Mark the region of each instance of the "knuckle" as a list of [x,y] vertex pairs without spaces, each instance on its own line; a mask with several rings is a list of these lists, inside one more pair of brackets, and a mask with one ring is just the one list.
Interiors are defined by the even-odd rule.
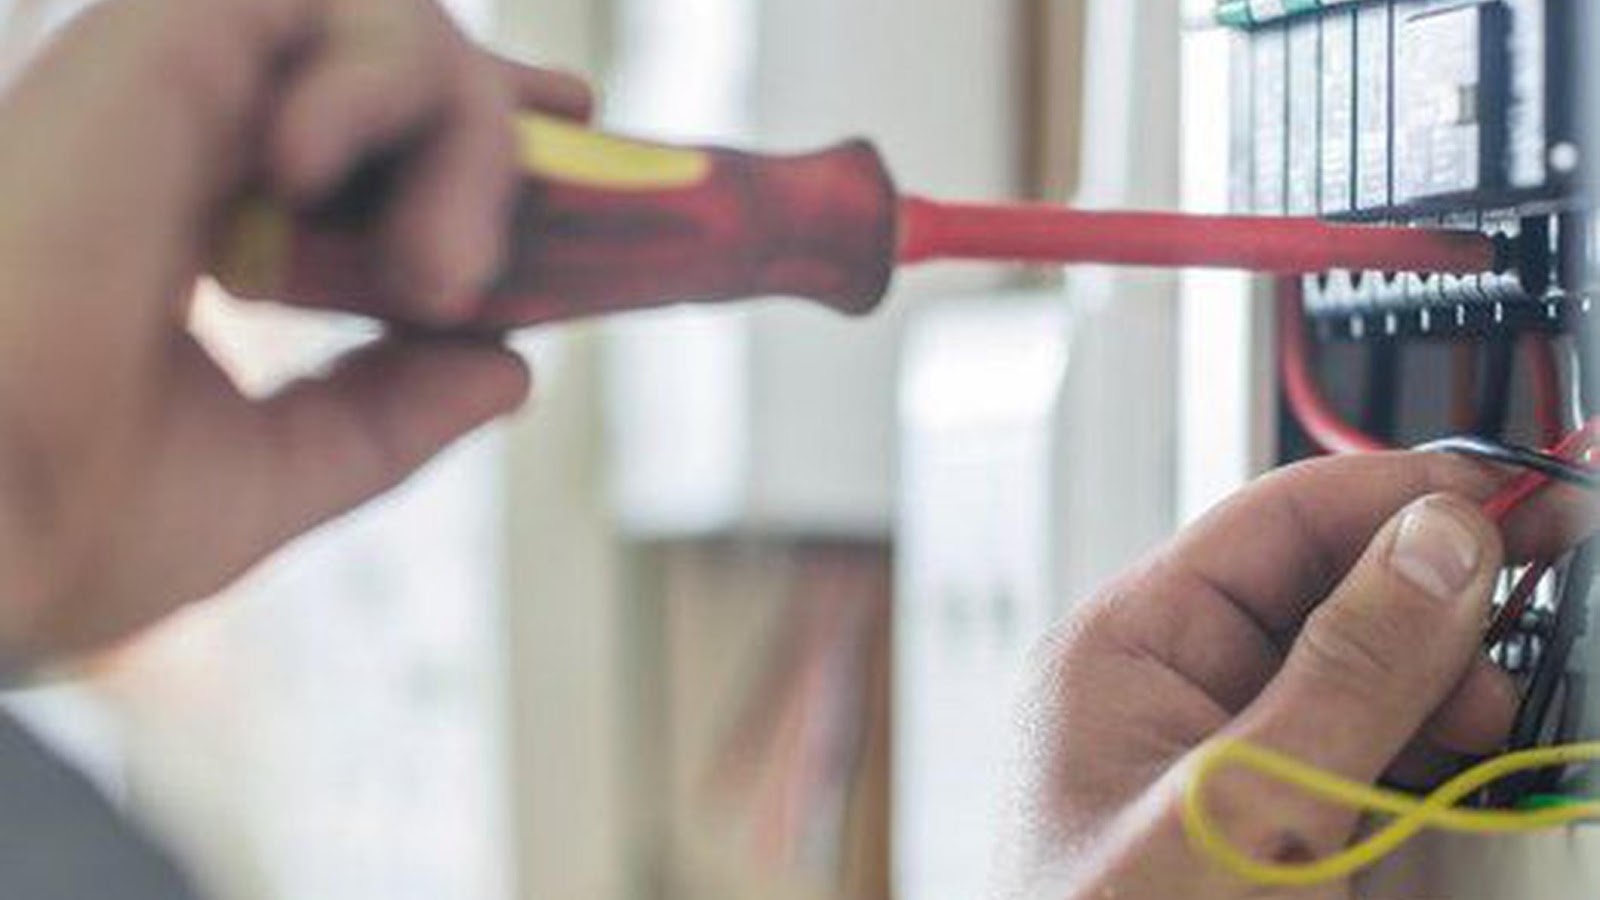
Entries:
[[371,61],[394,73],[429,82],[436,82],[435,75],[440,60],[448,60],[460,38],[446,14],[433,3],[403,2],[399,3],[339,2],[333,10],[333,29],[339,45],[352,57]]
[[1349,458],[1324,456],[1296,462],[1269,473],[1261,479],[1260,484],[1292,491],[1308,483],[1314,483],[1341,476],[1350,463]]
[[240,63],[240,54],[236,52],[240,39],[231,32],[231,24],[221,12],[212,11],[203,15],[208,20],[169,30],[162,36],[160,49],[147,59],[154,77],[167,95],[179,98],[191,108],[214,118],[247,92],[247,68]]
[[201,112],[217,117],[241,105],[255,91],[266,68],[260,62],[275,58],[305,36],[308,17],[302,0],[218,0],[185,8],[177,15],[160,17],[155,52],[141,56],[169,94],[188,101]]
[[451,114],[463,140],[480,159],[478,163],[491,166],[495,173],[509,173],[515,165],[517,144],[511,121],[513,110],[508,98],[497,86],[478,84],[461,90]]
[[269,46],[288,37],[303,33],[309,24],[312,0],[231,0],[224,2],[213,1],[207,5],[225,9],[230,21],[230,29],[233,34],[255,46]]
[[505,85],[479,61],[474,60],[468,63],[454,87],[452,99],[454,117],[466,125],[476,128],[505,133],[509,141],[511,131],[510,120],[515,111],[514,99]]
[[1403,681],[1406,669],[1405,656],[1408,646],[1415,646],[1403,617],[1390,614],[1378,616],[1357,616],[1332,608],[1326,608],[1312,617],[1297,646],[1312,676],[1322,685],[1366,699],[1377,699],[1389,694],[1388,687]]
[[418,115],[423,104],[415,93],[405,89],[403,74],[375,62],[351,63],[355,71],[350,78],[352,102],[347,113],[357,122],[360,129],[386,139],[407,128]]
[[1068,679],[1073,670],[1087,667],[1113,656],[1124,656],[1133,652],[1127,639],[1129,629],[1114,589],[1107,590],[1079,604],[1069,613],[1053,624],[1042,636],[1035,640],[1026,657],[1025,670],[1035,685],[1059,684]]
[[1073,649],[1082,639],[1082,630],[1077,620],[1073,618],[1059,623],[1034,641],[1026,656],[1025,670],[1033,683],[1047,683],[1057,680],[1064,661],[1074,657]]
[[1075,613],[1063,619],[1034,641],[1026,656],[1027,683],[1033,686],[1035,691],[1046,691],[1063,681],[1073,661],[1083,658],[1087,649],[1095,645],[1099,639],[1097,635],[1097,617]]

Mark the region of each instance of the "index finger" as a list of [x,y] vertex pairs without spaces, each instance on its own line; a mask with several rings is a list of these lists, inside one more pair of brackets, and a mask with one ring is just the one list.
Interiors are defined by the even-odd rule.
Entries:
[[594,116],[595,98],[588,81],[575,74],[532,66],[502,57],[492,57],[491,60],[499,76],[519,109],[541,112],[585,123]]
[[[1162,562],[1215,590],[1275,636],[1293,631],[1351,567],[1381,525],[1408,504],[1430,494],[1447,493],[1484,503],[1520,473],[1445,454],[1397,452],[1325,458],[1294,466],[1267,477],[1205,517],[1170,547]],[[1597,509],[1591,497],[1567,486],[1553,486],[1505,520],[1505,534],[1509,559],[1522,559],[1561,552],[1594,527]]]

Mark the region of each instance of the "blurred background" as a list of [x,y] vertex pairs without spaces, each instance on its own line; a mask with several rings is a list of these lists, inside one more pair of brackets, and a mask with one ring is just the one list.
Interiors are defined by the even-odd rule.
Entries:
[[[535,333],[519,339],[539,373],[533,408],[454,451],[402,491],[290,548],[222,597],[46,686],[4,701],[161,835],[224,900],[607,898],[973,898],[993,878],[1017,687],[1031,647],[1067,605],[1258,466],[1260,364],[1241,278],[1090,271],[1029,279],[995,268],[945,268],[903,277],[885,313],[857,322],[775,301],[736,310],[667,312]],[[1178,4],[1082,0],[452,0],[464,28],[506,54],[589,74],[603,92],[606,125],[657,136],[802,150],[858,133],[879,141],[902,183],[940,196],[1219,210],[1226,202],[1226,57],[1205,34],[1180,43]],[[370,334],[362,324],[240,305],[207,291],[195,325],[247,386],[265,391]],[[80,3],[0,0],[0,78]],[[1181,316],[1191,296],[1204,296],[1204,316]]]

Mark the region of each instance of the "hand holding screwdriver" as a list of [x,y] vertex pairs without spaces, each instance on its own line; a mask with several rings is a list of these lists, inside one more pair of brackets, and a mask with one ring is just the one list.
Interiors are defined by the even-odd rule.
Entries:
[[213,594],[275,547],[391,487],[463,434],[519,406],[529,389],[526,365],[496,342],[386,335],[268,396],[243,393],[188,327],[194,283],[243,184],[271,184],[288,203],[310,203],[358,161],[402,147],[407,154],[382,217],[366,223],[368,253],[388,259],[411,292],[391,295],[395,318],[447,321],[449,303],[498,267],[493,249],[516,180],[510,123],[521,104],[581,115],[587,90],[573,79],[502,63],[470,44],[432,0],[123,0],[93,6],[62,29],[0,94],[0,397],[0,678],[117,639],[191,601]]

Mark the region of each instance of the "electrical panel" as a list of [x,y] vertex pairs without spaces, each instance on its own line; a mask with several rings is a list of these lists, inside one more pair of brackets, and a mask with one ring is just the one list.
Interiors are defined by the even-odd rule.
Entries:
[[[1455,276],[1418,272],[1324,272],[1280,285],[1299,299],[1320,385],[1332,403],[1382,443],[1401,447],[1464,432],[1501,445],[1548,445],[1552,434],[1581,429],[1595,417],[1597,360],[1591,335],[1596,251],[1600,244],[1587,174],[1584,86],[1593,80],[1587,0],[1224,0],[1214,6],[1214,20],[1231,29],[1231,202],[1238,212],[1477,231],[1502,237],[1503,269]],[[1600,728],[1593,701],[1600,647],[1593,577],[1600,545],[1591,545],[1530,575],[1508,571],[1501,603],[1519,579],[1538,586],[1522,614],[1501,615],[1513,623],[1491,653],[1517,679],[1524,695],[1510,750],[1596,739]],[[1502,783],[1481,802],[1512,807],[1542,797],[1592,794],[1595,783],[1581,772],[1557,770]],[[1279,420],[1280,459],[1289,462],[1312,447],[1290,398]],[[1514,353],[1524,347],[1532,361],[1523,374]]]
[[1513,245],[1515,262],[1508,270],[1459,277],[1407,272],[1330,272],[1305,280],[1306,311],[1323,339],[1474,336],[1530,330],[1564,331],[1588,311],[1581,272],[1595,242],[1594,222],[1579,201],[1584,154],[1578,128],[1578,0],[1282,0],[1223,4],[1218,16],[1239,27],[1235,85],[1250,101],[1235,103],[1235,202],[1240,211],[1479,230],[1504,235]]

